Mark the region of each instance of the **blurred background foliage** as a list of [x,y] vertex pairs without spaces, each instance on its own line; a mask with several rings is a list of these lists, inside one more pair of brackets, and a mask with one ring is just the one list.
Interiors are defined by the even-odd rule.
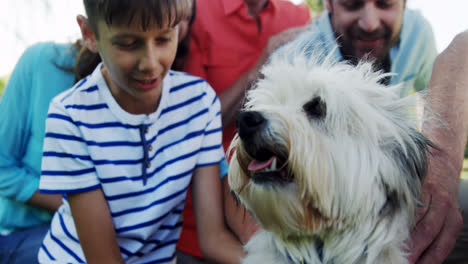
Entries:
[[5,87],[7,81],[9,76],[3,76],[5,77],[0,77],[0,96],[2,95],[4,87]]
[[465,155],[465,158],[468,158],[468,144],[466,144],[465,153],[464,157]]
[[303,1],[311,8],[311,10],[319,12],[323,10],[324,7],[323,4],[322,0],[307,0]]
[[323,12],[324,7],[323,2],[322,0],[305,0],[304,3],[309,6],[309,7],[311,11],[312,17],[314,17],[318,15],[322,10]]

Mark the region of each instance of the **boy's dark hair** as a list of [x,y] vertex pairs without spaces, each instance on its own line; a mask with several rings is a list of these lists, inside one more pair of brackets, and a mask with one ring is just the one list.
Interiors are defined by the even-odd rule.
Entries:
[[75,83],[87,76],[90,75],[101,61],[100,55],[97,53],[91,52],[86,46],[82,44],[81,40],[77,40],[73,45],[78,52],[75,58],[75,62],[74,66],[72,70],[74,74],[75,78]]
[[147,30],[150,26],[155,24],[160,27],[171,27],[176,25],[183,19],[189,17],[192,3],[192,0],[83,0],[84,5],[86,12],[89,25],[96,37],[99,38],[99,33],[97,30],[98,21],[102,20],[108,25],[116,24],[119,25],[129,25],[140,20],[142,30]]
[[[82,79],[93,72],[93,71],[101,61],[99,54],[90,51],[83,45],[81,40],[78,40],[73,43],[71,48],[65,52],[66,54],[61,53],[58,49],[56,49],[57,55],[51,62],[58,68],[66,72],[73,73],[75,77],[75,83]],[[66,64],[66,63],[62,56],[68,56],[70,52],[75,59],[73,64]]]
[[[82,0],[86,11],[89,26],[97,38],[98,37],[97,24],[101,18],[109,25],[114,24],[126,24],[130,25],[134,19],[139,19],[143,30],[145,30],[154,23],[160,27],[167,26],[171,27],[176,25],[183,19],[190,15],[192,0]],[[92,73],[95,68],[101,61],[99,54],[89,51],[79,40],[73,45],[78,52],[73,70],[76,82],[81,79]]]

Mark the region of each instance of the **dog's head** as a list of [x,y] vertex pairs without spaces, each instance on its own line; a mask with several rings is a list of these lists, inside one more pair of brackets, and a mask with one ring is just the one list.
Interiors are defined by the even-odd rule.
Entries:
[[364,63],[354,66],[343,63],[317,62],[299,55],[294,58],[277,56],[262,70],[263,78],[248,92],[246,106],[237,118],[238,133],[231,145],[231,156],[229,182],[231,188],[264,229],[271,231],[287,240],[307,239],[313,236],[322,236],[332,229],[338,232],[344,228],[357,225],[366,218],[378,218],[390,217],[402,210],[413,211],[418,194],[421,177],[425,174],[428,142],[416,129],[416,120],[407,117],[412,112],[413,98],[399,99],[399,86],[385,86],[379,83],[387,76],[374,72],[370,63]]

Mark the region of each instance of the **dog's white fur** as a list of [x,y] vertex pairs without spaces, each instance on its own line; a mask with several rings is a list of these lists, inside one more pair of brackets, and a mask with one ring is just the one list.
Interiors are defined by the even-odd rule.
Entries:
[[[239,132],[231,146],[232,156],[229,173],[229,184],[236,195],[256,219],[262,228],[248,243],[245,248],[248,253],[242,263],[304,263],[311,264],[320,263],[347,264],[356,263],[403,264],[408,263],[405,255],[405,242],[413,225],[421,177],[425,174],[429,141],[415,129],[417,121],[411,114],[415,105],[414,97],[399,98],[400,86],[384,86],[378,82],[387,76],[374,72],[371,63],[362,62],[356,66],[340,63],[332,63],[329,59],[313,55],[311,59],[299,52],[293,56],[276,55],[262,70],[264,77],[248,92],[246,105],[238,119]],[[255,159],[260,159],[256,164],[261,163],[273,156],[277,156],[280,168],[271,167],[272,172],[249,170],[248,166]]]

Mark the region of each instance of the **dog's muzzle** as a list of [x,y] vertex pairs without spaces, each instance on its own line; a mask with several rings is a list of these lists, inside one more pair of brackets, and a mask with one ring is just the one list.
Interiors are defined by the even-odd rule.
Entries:
[[267,121],[260,112],[252,111],[244,111],[239,114],[236,120],[236,125],[239,137],[243,143],[243,147],[252,160],[250,162],[247,169],[249,171],[253,181],[258,184],[273,183],[286,183],[291,182],[292,178],[287,173],[285,169],[286,161],[287,157],[285,153],[276,149],[279,147],[270,139],[265,139],[263,134],[267,124]]

